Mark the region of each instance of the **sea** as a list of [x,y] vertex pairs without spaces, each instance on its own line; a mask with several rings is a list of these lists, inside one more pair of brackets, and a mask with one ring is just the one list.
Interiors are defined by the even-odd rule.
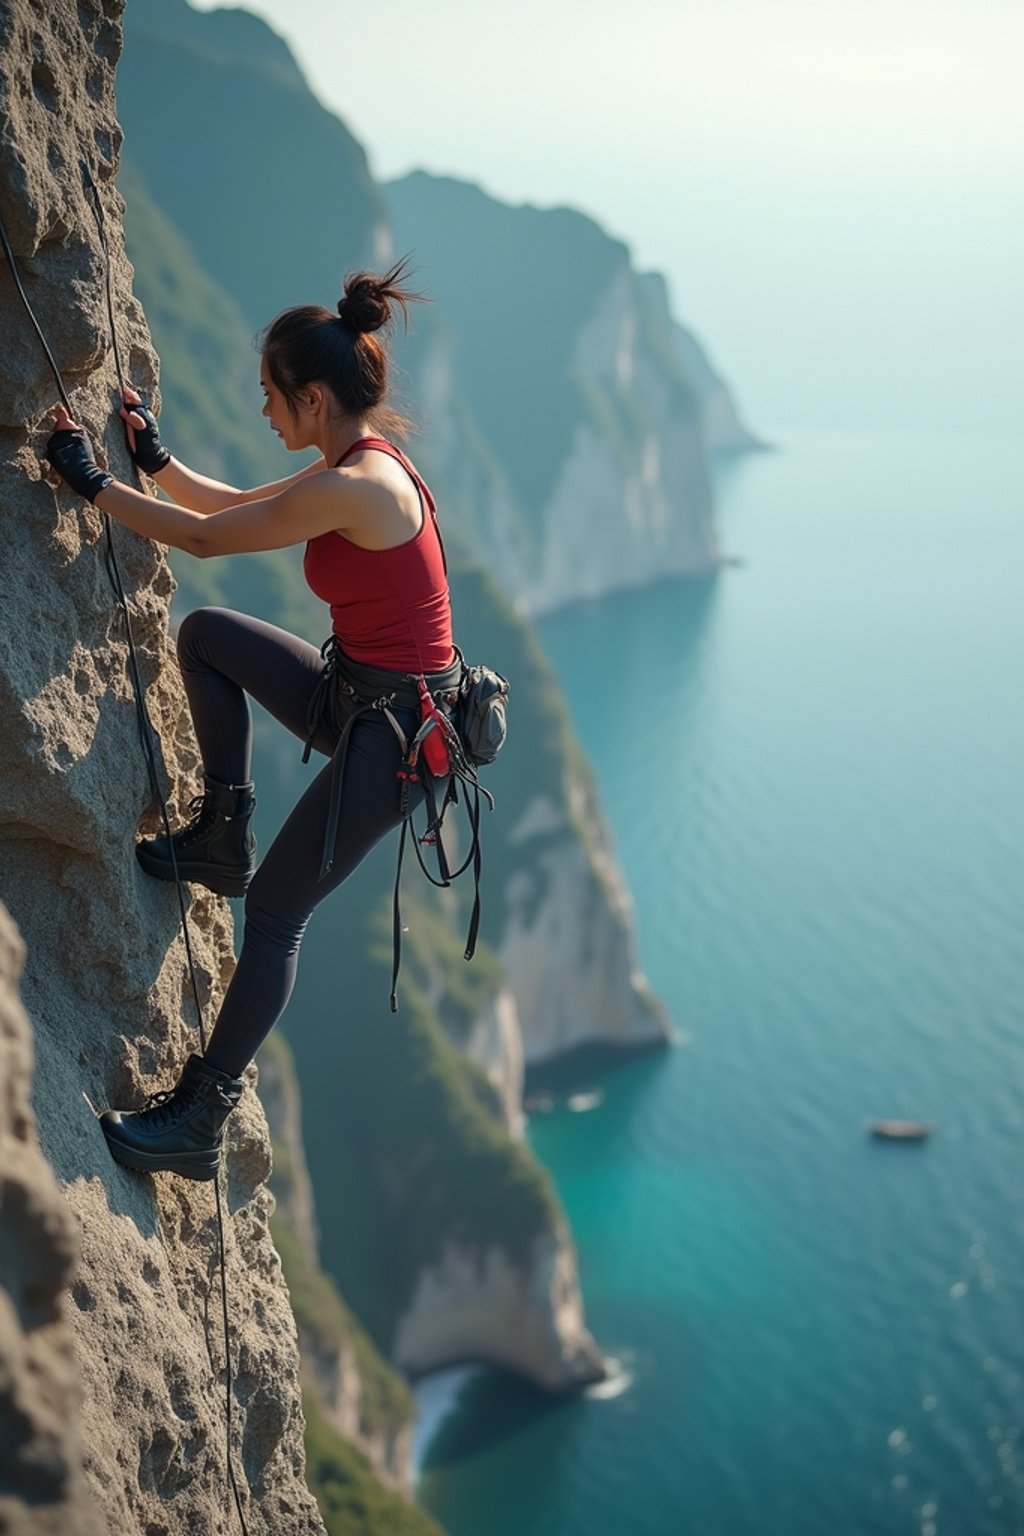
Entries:
[[[596,777],[635,907],[638,960],[672,1019],[673,1043],[663,1054],[579,1070],[528,1123],[528,1142],[550,1175],[574,1231],[588,1324],[610,1364],[609,1380],[579,1396],[553,1400],[509,1376],[480,1368],[424,1384],[418,1500],[454,1536],[1018,1536],[1024,1522],[1024,448],[1008,436],[777,431],[773,450],[720,466],[715,487],[724,564],[712,581],[672,581],[560,612],[539,626]],[[889,1117],[924,1122],[931,1134],[919,1141],[878,1140],[870,1127]]]

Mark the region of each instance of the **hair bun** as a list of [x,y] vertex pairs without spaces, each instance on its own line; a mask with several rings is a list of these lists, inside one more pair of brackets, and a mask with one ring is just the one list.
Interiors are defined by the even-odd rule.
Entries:
[[357,335],[378,330],[388,322],[391,316],[391,308],[384,286],[379,279],[369,273],[361,272],[346,279],[344,296],[337,306],[339,317],[344,325]]

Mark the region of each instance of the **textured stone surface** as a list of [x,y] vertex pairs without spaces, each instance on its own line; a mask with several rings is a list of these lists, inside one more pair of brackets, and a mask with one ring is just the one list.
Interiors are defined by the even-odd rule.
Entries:
[[[2,893],[28,944],[22,995],[36,1033],[35,1107],[40,1146],[63,1189],[81,1249],[69,1307],[82,1391],[82,1456],[86,1481],[105,1530],[169,1533],[235,1531],[225,1467],[224,1342],[220,1326],[214,1186],[128,1173],[113,1165],[83,1092],[94,1104],[131,1106],[175,1080],[186,1055],[200,1044],[173,889],[145,879],[133,859],[133,838],[150,798],[129,679],[124,627],[105,572],[102,519],[92,508],[48,483],[39,462],[57,389],[6,273],[0,339],[6,361],[0,405],[0,491],[8,534],[0,584],[0,862]],[[121,352],[136,386],[152,387],[157,365],[123,252],[120,200],[111,183],[119,142],[113,95],[122,6],[115,0],[58,0],[43,7],[20,0],[0,12],[0,79],[5,111],[0,139],[0,203],[30,296],[71,391],[73,411],[123,480],[131,477],[113,401],[115,385],[96,221],[83,189],[80,162],[91,167],[105,208],[112,251],[113,299]],[[234,1455],[251,1534],[323,1530],[305,1481],[296,1330],[268,1226],[269,1140],[259,1101],[249,1090],[229,1123],[225,1215],[234,1399]],[[178,807],[195,791],[198,766],[182,692],[165,638],[171,579],[161,549],[116,527],[114,532],[153,722],[163,742],[162,771]],[[201,1002],[210,1018],[233,964],[228,904],[201,894],[188,903]]]
[[77,1263],[77,1231],[54,1176],[40,1152],[29,1101],[32,1066],[31,1028],[16,993],[25,951],[7,911],[0,906],[0,1530],[7,1536],[97,1536],[103,1528],[83,1482],[78,1424],[81,1398],[72,1331],[67,1316],[66,1287]]

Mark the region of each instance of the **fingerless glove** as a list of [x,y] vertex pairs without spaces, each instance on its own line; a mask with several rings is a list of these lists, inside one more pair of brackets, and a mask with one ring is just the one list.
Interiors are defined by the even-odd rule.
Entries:
[[83,496],[92,503],[100,492],[113,482],[114,476],[96,464],[91,442],[85,432],[62,429],[53,433],[47,443],[46,454],[49,462],[76,494]]
[[145,428],[131,427],[135,437],[135,445],[134,449],[128,444],[130,453],[136,465],[147,474],[155,475],[170,462],[171,454],[161,443],[157,419],[147,406],[140,404],[131,405],[126,402],[124,408],[142,417],[145,423]]

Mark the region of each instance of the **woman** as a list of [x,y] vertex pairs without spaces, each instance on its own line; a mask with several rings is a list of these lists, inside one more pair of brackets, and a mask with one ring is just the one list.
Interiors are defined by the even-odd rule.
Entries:
[[[71,487],[134,531],[201,557],[275,549],[306,542],[304,573],[313,591],[331,605],[333,637],[323,651],[269,624],[221,608],[201,608],[183,619],[176,644],[205,772],[205,791],[192,822],[170,840],[162,836],[137,845],[138,862],[153,877],[190,879],[224,895],[246,895],[243,948],[204,1056],[191,1055],[177,1084],[139,1112],[107,1111],[100,1120],[113,1156],[126,1166],[208,1180],[217,1176],[223,1123],[242,1092],[241,1074],[285,1007],[293,987],[302,935],[314,906],[345,879],[377,841],[401,821],[403,744],[419,727],[425,694],[411,679],[424,678],[429,699],[453,702],[462,666],[454,647],[444,557],[431,494],[409,462],[377,432],[403,426],[388,406],[388,352],[374,334],[416,295],[403,288],[401,263],[379,278],[365,272],[348,276],[337,314],[308,305],[278,315],[262,338],[263,415],[290,451],[318,447],[320,459],[288,479],[244,493],[206,478],[173,459],[160,442],[156,419],[129,390],[121,410],[133,459],[172,498],[173,506],[126,487],[96,465],[86,433],[60,408],[47,456]],[[300,799],[257,870],[253,836],[249,693],[301,739],[332,758]],[[388,709],[358,707],[382,694],[394,696]]]

